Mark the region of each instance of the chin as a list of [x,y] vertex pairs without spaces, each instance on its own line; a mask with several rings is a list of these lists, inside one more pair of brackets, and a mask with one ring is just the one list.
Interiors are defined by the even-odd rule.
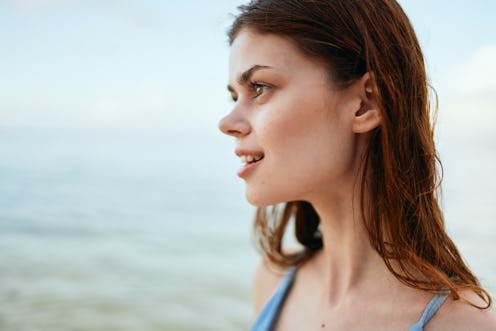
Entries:
[[247,189],[245,195],[248,202],[252,205],[256,207],[261,208],[269,206],[278,204],[286,201],[273,196],[267,195],[267,192],[261,192],[263,193],[251,191]]
[[255,197],[247,193],[246,194],[246,198],[249,203],[254,206],[260,208],[268,206],[270,204],[265,203],[265,201],[264,199],[260,199],[260,197]]

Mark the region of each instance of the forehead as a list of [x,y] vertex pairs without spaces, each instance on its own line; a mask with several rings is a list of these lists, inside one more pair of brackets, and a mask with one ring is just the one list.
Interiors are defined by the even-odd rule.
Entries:
[[307,57],[287,38],[278,35],[272,34],[259,33],[248,29],[242,29],[232,43],[230,55],[230,76],[235,75],[255,65],[260,65],[269,66],[278,69],[288,69],[307,59]]

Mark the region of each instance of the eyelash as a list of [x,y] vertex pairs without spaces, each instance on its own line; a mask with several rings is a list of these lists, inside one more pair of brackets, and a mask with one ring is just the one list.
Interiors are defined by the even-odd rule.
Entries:
[[[254,97],[252,98],[256,98],[260,96],[269,89],[272,87],[268,85],[260,82],[254,81],[255,82],[250,82],[250,86],[253,92],[255,92]],[[259,91],[259,89],[262,89],[262,91]]]
[[[271,88],[271,86],[267,84],[256,81],[252,81],[254,82],[250,82],[249,85],[250,88],[254,93],[253,97],[254,99],[260,96],[265,92]],[[237,96],[232,95],[231,97],[232,101],[236,102],[238,98],[237,97]],[[259,91],[259,89],[262,89],[262,91]]]

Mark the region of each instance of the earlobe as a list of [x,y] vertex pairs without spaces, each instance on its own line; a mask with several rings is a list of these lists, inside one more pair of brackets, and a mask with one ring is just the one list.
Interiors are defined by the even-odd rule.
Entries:
[[358,133],[365,133],[371,131],[381,125],[381,117],[380,110],[376,107],[363,109],[363,106],[355,115],[353,126],[353,132]]

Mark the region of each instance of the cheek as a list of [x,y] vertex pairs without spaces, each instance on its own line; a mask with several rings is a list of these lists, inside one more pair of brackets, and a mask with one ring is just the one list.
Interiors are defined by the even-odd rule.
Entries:
[[325,108],[319,110],[313,109],[287,118],[283,116],[266,127],[264,133],[267,143],[268,151],[274,158],[272,162],[276,163],[274,169],[284,169],[285,174],[309,183],[313,180],[320,181],[346,173],[353,159],[354,143],[355,137],[342,118],[335,116],[326,112]]
[[305,144],[311,130],[312,124],[308,122],[308,118],[298,116],[286,108],[281,111],[273,114],[267,114],[261,123],[258,134],[259,142],[266,153],[270,160],[279,162],[291,160],[295,153],[299,153],[299,146]]
[[299,103],[295,102],[291,103],[287,102],[261,115],[258,128],[258,136],[260,144],[269,153],[273,153],[279,158],[293,159],[304,155],[321,153],[324,151],[317,148],[333,141],[338,133],[336,129],[338,122],[338,118],[333,118],[329,108],[322,104],[311,103],[301,99]]
[[282,143],[286,139],[301,138],[312,131],[315,125],[315,113],[314,106],[302,100],[297,100],[293,101],[289,98],[277,103],[272,104],[270,108],[262,110],[257,120],[260,137],[263,139],[269,140],[273,143],[280,139]]
[[247,187],[246,196],[249,202],[257,206],[275,204],[284,201],[304,199],[309,193],[321,189],[323,185],[333,185],[348,168],[353,135],[351,131],[347,130],[344,119],[336,115],[336,110],[331,107],[301,99],[300,102],[285,102],[273,107],[261,110],[254,118],[256,141],[266,154],[264,169]]
[[270,165],[267,169],[269,177],[277,177],[282,176],[289,179],[299,177],[319,165],[320,157],[324,154],[331,148],[330,144],[334,139],[328,117],[318,116],[310,110],[304,108],[294,109],[288,107],[283,109],[276,114],[267,114],[260,123],[258,134],[258,141],[265,152],[267,156],[267,160]]

